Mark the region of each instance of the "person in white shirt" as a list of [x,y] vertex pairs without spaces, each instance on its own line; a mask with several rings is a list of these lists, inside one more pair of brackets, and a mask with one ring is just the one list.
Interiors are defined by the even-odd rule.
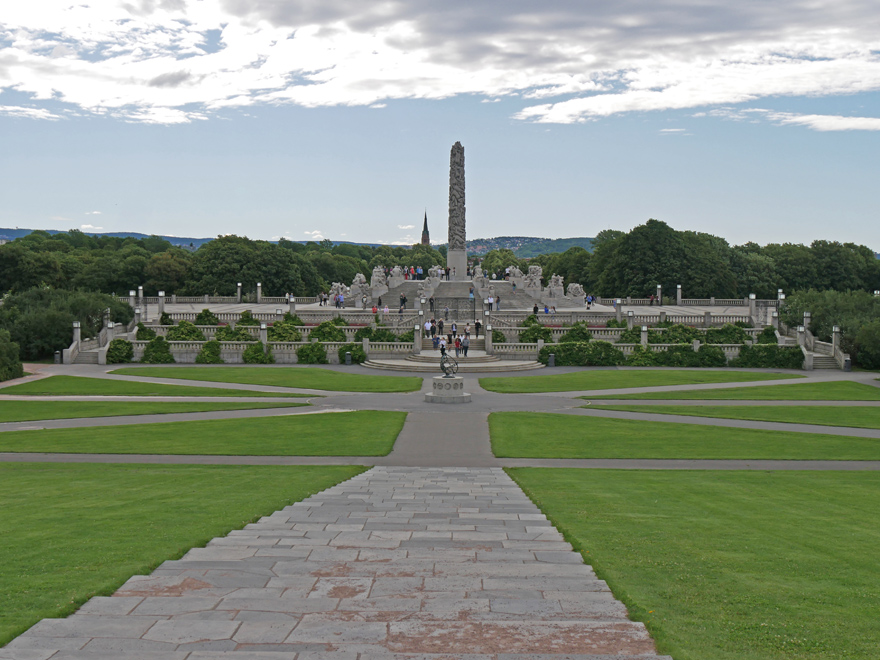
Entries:
[[430,335],[431,324],[430,320],[426,320],[424,324],[425,337],[429,339]]

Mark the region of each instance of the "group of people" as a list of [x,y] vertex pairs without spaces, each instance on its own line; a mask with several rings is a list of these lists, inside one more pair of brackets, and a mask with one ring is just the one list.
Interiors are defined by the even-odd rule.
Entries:
[[[445,354],[448,348],[454,348],[456,357],[462,356],[467,357],[470,344],[471,332],[471,326],[468,322],[463,331],[459,333],[458,324],[454,321],[450,323],[447,333],[444,319],[432,319],[424,323],[424,336],[431,339],[434,350],[440,350],[441,354]],[[475,338],[478,338],[482,325],[480,321],[474,323]]]

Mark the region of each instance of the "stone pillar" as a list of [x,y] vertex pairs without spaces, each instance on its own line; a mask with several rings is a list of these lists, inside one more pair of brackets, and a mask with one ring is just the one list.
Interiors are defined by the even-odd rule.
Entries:
[[279,322],[283,321],[283,310],[279,308],[275,310],[275,319],[276,323]]
[[712,296],[710,298],[710,306],[715,306],[715,298],[716,297]]
[[629,310],[627,313],[627,327],[628,329],[632,329],[634,325],[634,314],[633,310]]
[[261,284],[259,281],[256,286],[256,301],[259,305],[262,301],[262,293]]
[[205,305],[209,304],[209,294],[205,294],[203,297],[203,301]]
[[[467,279],[466,224],[464,150],[460,142],[456,142],[451,149],[450,160],[448,234],[447,265],[450,269],[450,278],[457,281],[463,281]],[[455,273],[453,278],[453,268]]]
[[362,345],[365,355],[366,355],[368,359],[370,355],[370,342],[369,338],[364,338],[362,341]]
[[629,307],[632,303],[632,299],[631,296],[627,296],[626,301],[626,303]]
[[295,297],[292,293],[288,299],[288,310],[291,315],[296,315],[296,301]]
[[413,341],[413,345],[412,352],[417,355],[420,354],[422,345],[422,331],[423,329],[418,326],[414,326]]
[[648,343],[648,328],[646,325],[641,327],[640,342],[642,346],[647,347]]
[[238,281],[237,286],[237,302],[240,303],[242,302],[242,283]]
[[492,337],[492,326],[488,324],[484,327],[485,351],[487,355],[494,355],[494,351]]
[[268,330],[266,322],[260,322],[260,340],[264,346],[264,350],[268,350]]
[[658,284],[656,288],[656,292],[657,306],[662,305],[662,286]]
[[141,319],[142,314],[141,309],[140,307],[136,307],[134,311],[134,316],[135,326],[142,322],[142,317]]
[[177,303],[176,298],[177,298],[176,294],[172,294],[171,299],[172,304],[176,304]]
[[811,312],[804,312],[803,319],[803,324],[805,328],[805,329],[809,330],[811,319]]
[[774,329],[778,330],[779,326],[779,315],[778,311],[773,311],[771,315],[771,324]]
[[667,314],[665,311],[661,311],[659,315],[659,322],[661,323],[665,323],[666,321]]
[[142,308],[144,308],[144,299],[143,286],[138,286],[137,296],[138,299],[136,304]]
[[160,290],[158,293],[158,314],[160,318],[164,312],[165,292]]
[[757,314],[756,307],[756,296],[754,293],[750,293],[748,297],[749,315],[753,324],[755,323],[756,318]]
[[680,283],[676,288],[676,305],[681,306],[682,304],[682,289]]
[[616,306],[615,304],[616,312],[616,319],[619,323],[622,319],[622,315],[621,300],[622,299],[616,299]]
[[840,344],[841,331],[839,326],[835,325],[832,329],[832,344],[834,353],[839,348]]
[[130,290],[129,293],[129,298],[128,302],[130,306],[134,307],[138,305],[139,303],[136,296],[137,296],[137,292],[134,290]]
[[81,341],[81,325],[79,321],[74,321],[72,325],[73,327],[73,334],[72,339],[73,343],[79,344]]
[[780,300],[784,300],[784,296],[783,289],[779,288],[777,292],[777,300],[782,301]]
[[695,352],[699,351],[701,343],[699,339],[694,339],[692,343],[692,348]]
[[797,327],[797,343],[800,347],[805,345],[805,328],[807,327],[802,325]]
[[540,350],[544,347],[545,343],[543,339],[538,339],[537,342],[537,350],[540,355]]
[[705,312],[704,313],[704,327],[708,328],[711,327],[712,323],[712,318],[711,312],[707,311]]

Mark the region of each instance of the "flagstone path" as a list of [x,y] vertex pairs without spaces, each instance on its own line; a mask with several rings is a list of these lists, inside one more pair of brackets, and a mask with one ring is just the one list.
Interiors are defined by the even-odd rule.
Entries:
[[67,619],[45,619],[0,650],[0,658],[16,660],[223,660],[453,660],[644,660],[660,658],[644,626],[628,619],[625,608],[509,477],[498,468],[434,468],[378,467],[190,552],[180,560],[164,562],[151,576],[134,576],[111,597],[95,598]]

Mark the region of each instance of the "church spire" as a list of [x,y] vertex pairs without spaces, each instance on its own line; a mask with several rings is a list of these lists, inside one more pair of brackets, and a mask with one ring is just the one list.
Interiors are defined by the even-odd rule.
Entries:
[[427,216],[426,211],[425,211],[423,228],[421,240],[421,245],[430,245],[429,230],[428,231]]

